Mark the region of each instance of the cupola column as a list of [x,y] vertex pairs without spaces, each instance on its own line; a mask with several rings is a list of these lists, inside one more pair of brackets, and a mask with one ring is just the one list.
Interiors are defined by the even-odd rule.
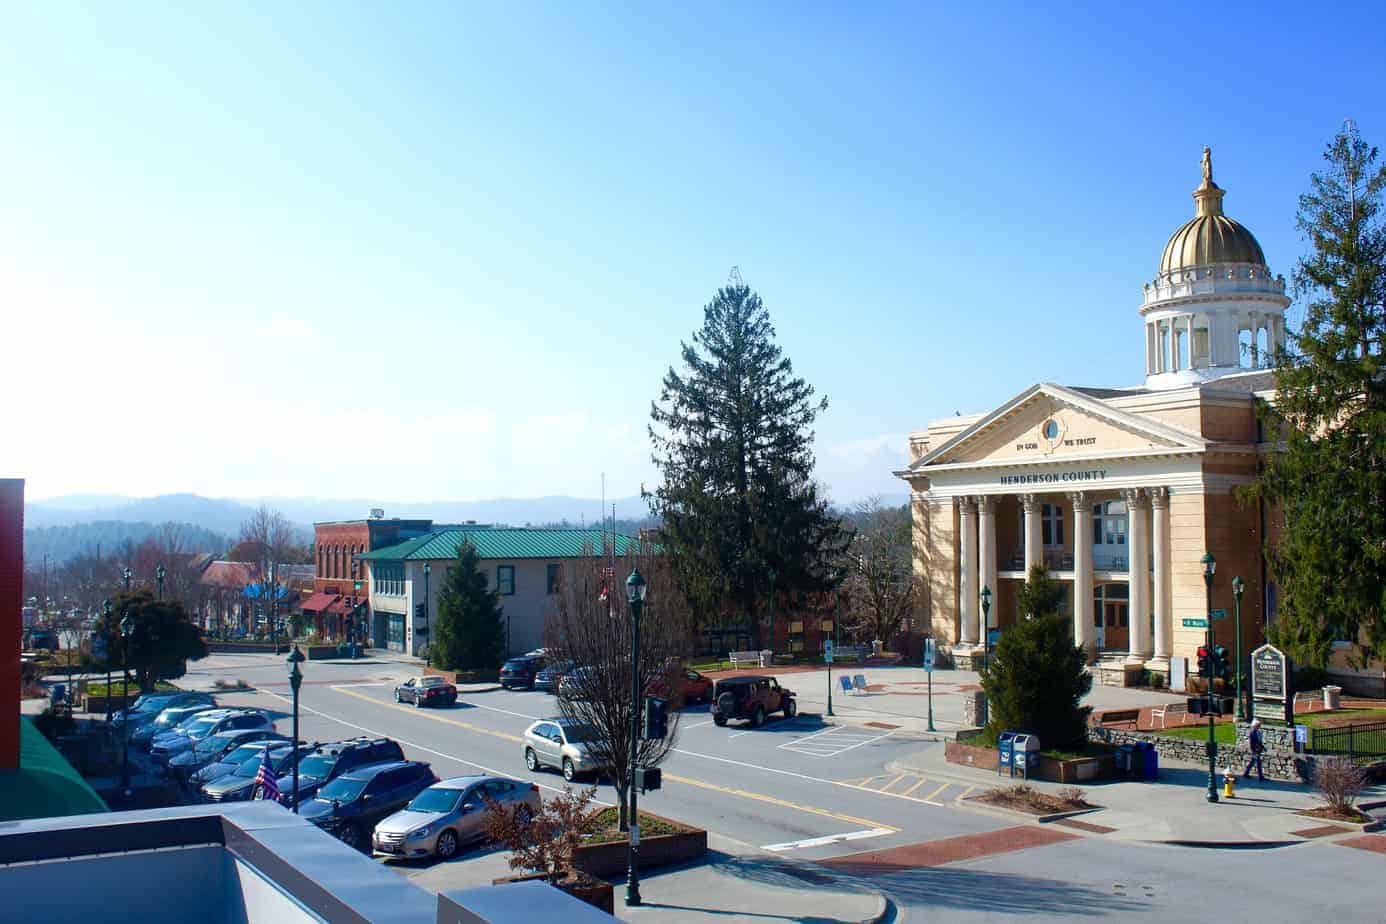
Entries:
[[979,606],[978,588],[976,505],[971,497],[958,498],[960,537],[959,601],[959,636],[961,645],[965,647],[975,646],[979,640],[977,615]]

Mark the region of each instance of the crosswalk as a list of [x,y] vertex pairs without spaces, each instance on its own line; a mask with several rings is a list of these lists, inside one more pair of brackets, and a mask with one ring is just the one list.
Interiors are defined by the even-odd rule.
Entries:
[[834,726],[821,731],[781,744],[777,748],[815,757],[826,758],[835,756],[854,749],[888,737],[890,732],[879,732],[847,726]]
[[879,793],[941,807],[968,797],[977,790],[976,786],[953,781],[933,780],[925,776],[909,773],[887,773],[867,777],[836,781],[838,785]]

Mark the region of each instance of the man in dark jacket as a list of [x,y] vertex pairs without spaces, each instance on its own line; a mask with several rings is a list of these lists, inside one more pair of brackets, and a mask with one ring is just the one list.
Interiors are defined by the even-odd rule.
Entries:
[[1257,770],[1259,782],[1264,782],[1264,776],[1262,764],[1263,754],[1266,749],[1263,740],[1261,729],[1261,723],[1260,719],[1254,719],[1251,726],[1248,744],[1251,756],[1248,761],[1243,775],[1244,779],[1249,778],[1253,764]]

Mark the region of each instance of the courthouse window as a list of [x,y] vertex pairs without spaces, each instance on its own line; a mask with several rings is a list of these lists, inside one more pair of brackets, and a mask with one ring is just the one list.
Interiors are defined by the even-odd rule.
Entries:
[[1060,546],[1064,545],[1063,508],[1059,505],[1042,504],[1042,541],[1045,546]]
[[1120,501],[1111,501],[1093,506],[1093,542],[1097,545],[1126,545],[1127,515],[1125,502]]

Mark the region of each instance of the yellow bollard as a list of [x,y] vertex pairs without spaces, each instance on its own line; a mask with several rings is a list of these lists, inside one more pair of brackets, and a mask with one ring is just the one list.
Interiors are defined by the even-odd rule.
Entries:
[[1224,779],[1223,798],[1235,798],[1234,790],[1236,775],[1232,768],[1228,767],[1223,770]]

